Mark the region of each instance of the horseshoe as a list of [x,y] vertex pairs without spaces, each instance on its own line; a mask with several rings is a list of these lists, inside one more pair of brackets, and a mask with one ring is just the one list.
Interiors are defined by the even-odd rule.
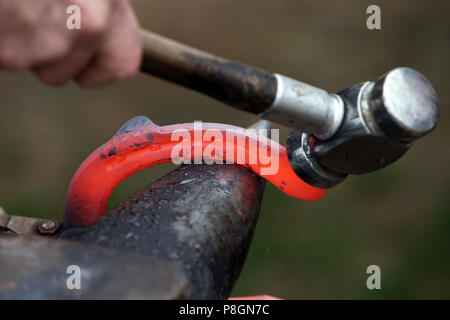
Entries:
[[[177,162],[194,160],[194,164],[203,161],[226,161],[226,163],[237,163],[251,170],[270,182],[286,194],[293,197],[311,201],[320,200],[325,194],[325,190],[309,185],[296,175],[289,163],[287,152],[285,147],[262,135],[258,135],[253,131],[225,124],[211,123],[202,123],[200,132],[196,127],[196,123],[188,123],[163,126],[156,125],[146,117],[138,116],[126,122],[111,139],[94,151],[80,166],[72,179],[65,199],[64,216],[64,225],[69,226],[84,226],[89,225],[101,218],[104,214],[109,197],[116,186],[129,176],[139,171],[154,165],[171,161]],[[271,161],[278,161],[278,169],[274,172],[268,172],[268,166],[261,157],[254,157],[256,151],[260,154],[265,148]],[[183,143],[189,147],[179,147]],[[174,153],[175,148],[182,151]],[[208,132],[214,134],[204,134]]]

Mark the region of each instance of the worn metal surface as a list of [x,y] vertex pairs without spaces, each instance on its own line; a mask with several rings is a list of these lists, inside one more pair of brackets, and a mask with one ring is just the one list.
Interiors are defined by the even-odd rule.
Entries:
[[77,227],[62,231],[61,238],[105,246],[131,250],[156,257],[166,258],[182,267],[190,279],[192,290],[187,293],[187,297],[195,299],[221,299],[228,298],[245,260],[259,213],[264,187],[264,181],[254,173],[238,165],[190,165],[178,168],[134,195],[92,225],[85,227]]
[[54,220],[42,219],[21,216],[9,215],[0,207],[0,233],[9,233],[21,235],[36,235],[40,234],[48,236],[54,236],[59,230],[60,224]]
[[[93,245],[45,238],[46,237],[5,235],[0,234],[0,299],[182,299],[189,290],[189,283],[183,271],[175,265],[164,260],[112,248],[105,248]],[[70,265],[77,265],[80,269],[80,290],[68,290],[67,281],[71,273],[65,273]]]
[[422,136],[434,129],[437,124],[440,115],[439,104],[436,93],[430,82],[421,73],[409,68],[396,68],[386,74],[376,81],[372,90],[367,98],[370,110],[373,114],[373,118],[381,129],[388,135],[399,140],[406,141],[410,141]]

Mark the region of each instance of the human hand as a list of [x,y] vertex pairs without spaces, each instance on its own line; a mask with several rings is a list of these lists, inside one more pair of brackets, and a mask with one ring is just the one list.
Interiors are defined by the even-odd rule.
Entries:
[[[73,79],[81,85],[89,87],[126,79],[134,75],[138,70],[141,62],[142,48],[137,20],[131,7],[127,0],[0,0],[0,68],[13,71],[30,70],[44,83],[57,86],[62,85]],[[66,20],[69,16],[65,11],[69,5],[78,5],[81,10],[81,29],[69,30],[66,26]]]

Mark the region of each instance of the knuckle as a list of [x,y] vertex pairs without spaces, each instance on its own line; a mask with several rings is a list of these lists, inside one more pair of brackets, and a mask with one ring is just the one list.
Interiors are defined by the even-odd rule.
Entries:
[[107,3],[112,1],[85,1],[79,4],[81,9],[82,15],[80,35],[84,37],[97,38],[103,35],[107,28],[108,20],[109,19],[108,14],[109,9]]
[[88,39],[95,40],[99,39],[103,34],[104,34],[105,30],[104,26],[100,23],[96,23],[95,21],[87,21],[82,25],[81,32],[81,36]]
[[126,80],[136,75],[140,68],[142,56],[141,46],[138,43],[134,45],[128,46],[126,50],[119,49],[116,51],[111,48],[95,56],[96,63],[86,70],[76,78],[78,84],[84,87],[93,87],[109,83]]
[[43,68],[36,69],[35,68],[34,73],[40,81],[48,85],[58,87],[63,85],[67,83],[69,80],[65,75],[57,72],[51,68]]
[[128,6],[129,3],[128,0],[113,0],[112,2],[112,6],[114,6],[117,10],[117,8],[120,9],[126,6]]
[[38,39],[32,49],[32,52],[34,60],[34,64],[39,64],[50,63],[58,60],[62,58],[68,54],[72,45],[71,39],[55,32],[56,33],[49,33],[36,36]]
[[137,74],[140,68],[141,63],[142,53],[139,47],[135,47],[132,51],[128,52],[128,53],[127,57],[123,59],[123,63],[121,63],[121,67],[117,70],[117,80],[125,80],[130,78]]
[[139,64],[138,64],[133,61],[134,62],[128,63],[119,69],[118,70],[116,74],[115,80],[117,80],[119,81],[128,79],[134,76],[139,70]]

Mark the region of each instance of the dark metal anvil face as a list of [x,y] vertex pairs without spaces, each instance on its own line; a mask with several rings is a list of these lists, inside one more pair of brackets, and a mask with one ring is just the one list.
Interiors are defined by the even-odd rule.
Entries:
[[[112,248],[108,248],[71,241],[56,240],[48,237],[25,235],[20,236],[0,234],[0,299],[181,299],[185,298],[189,284],[186,275],[180,267],[162,259],[146,256],[133,252]],[[75,274],[71,270],[74,266],[79,268],[80,288],[72,288],[67,285],[70,276]]]
[[[97,222],[87,227],[77,227],[63,230],[60,239],[73,240],[102,246],[129,250],[170,261],[183,269],[189,281],[186,297],[197,299],[221,299],[228,298],[243,266],[258,217],[265,183],[259,176],[239,165],[202,165],[183,166],[171,172],[134,195],[107,214]],[[149,265],[148,272],[153,269]]]
[[[86,227],[77,227],[61,230],[59,237],[3,235],[0,240],[0,298],[16,298],[41,299],[102,298],[123,299],[131,298],[154,299],[224,299],[229,297],[243,266],[257,221],[265,185],[265,181],[251,171],[239,165],[202,165],[181,166],[132,196],[95,223]],[[67,290],[65,267],[73,264],[78,265],[88,277],[82,280],[85,290]]]

